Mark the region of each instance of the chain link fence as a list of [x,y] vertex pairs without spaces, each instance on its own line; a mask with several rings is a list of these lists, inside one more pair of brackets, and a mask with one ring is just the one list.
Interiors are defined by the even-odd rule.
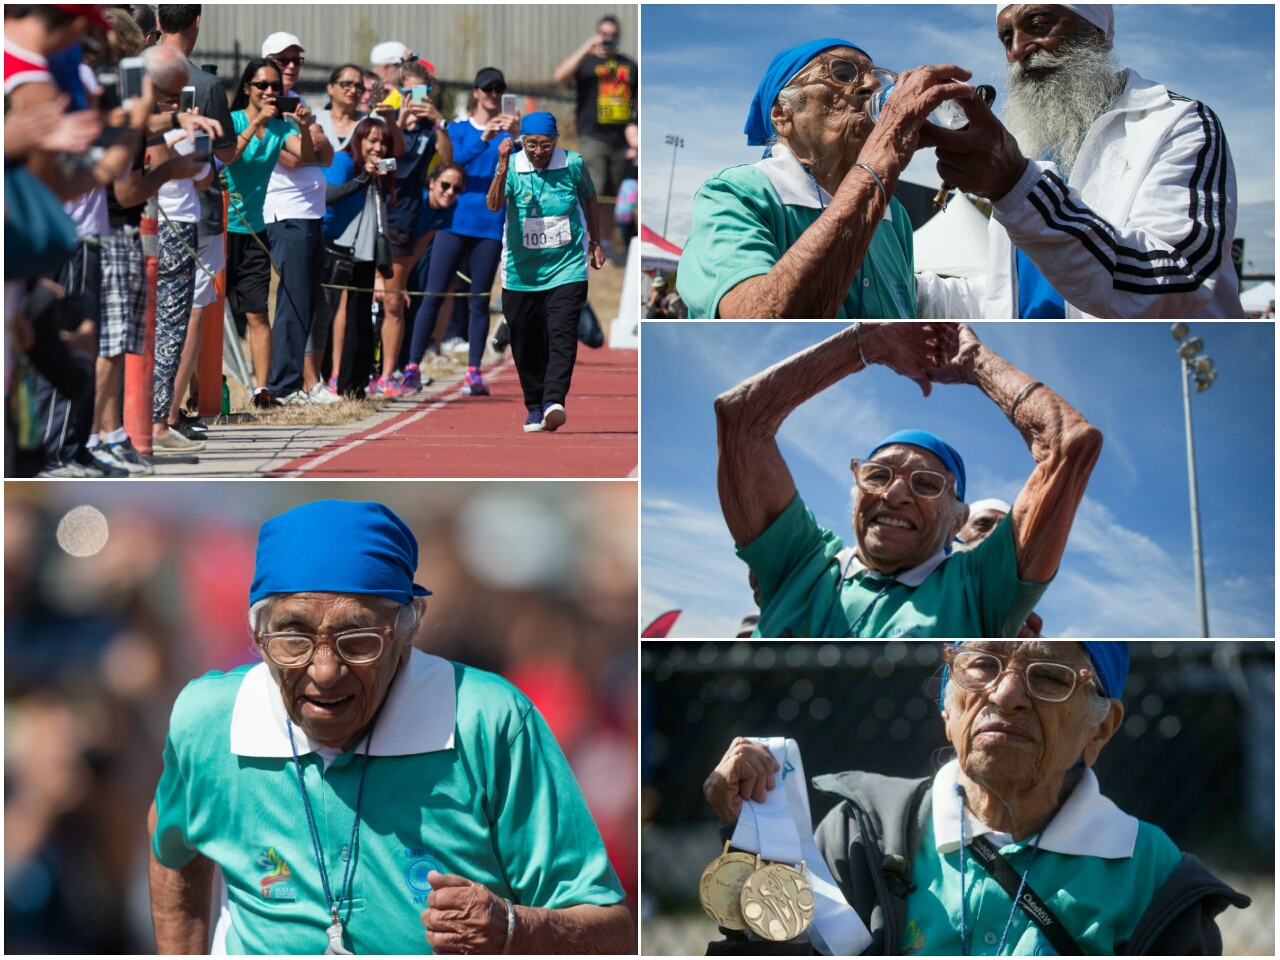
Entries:
[[[642,949],[645,954],[700,954],[718,934],[697,903],[700,871],[721,851],[714,818],[702,795],[702,784],[736,735],[790,736],[800,743],[808,776],[857,768],[905,778],[931,774],[951,757],[938,707],[943,644],[934,642],[737,642],[647,642],[642,644],[642,868],[643,904]],[[1220,920],[1227,955],[1274,955],[1274,642],[1133,642],[1132,667],[1125,692],[1126,720],[1095,766],[1105,793],[1127,812],[1161,827],[1184,851],[1196,854],[1226,881],[1255,899],[1248,911],[1229,910]],[[815,825],[836,801],[810,791]]]

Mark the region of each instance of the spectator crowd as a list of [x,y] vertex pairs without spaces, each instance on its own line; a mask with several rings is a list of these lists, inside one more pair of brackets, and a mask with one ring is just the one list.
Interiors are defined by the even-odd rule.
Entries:
[[[367,67],[349,62],[332,69],[323,96],[304,97],[297,86],[306,57],[305,39],[284,31],[272,33],[237,78],[195,64],[201,5],[89,5],[5,5],[5,476],[128,476],[155,472],[126,429],[126,356],[146,360],[128,373],[130,398],[151,396],[151,452],[197,455],[207,444],[208,428],[198,414],[202,390],[226,397],[224,384],[200,382],[200,348],[223,324],[221,293],[251,362],[250,404],[255,410],[414,394],[432,382],[431,368],[465,354],[464,394],[489,395],[480,366],[490,337],[490,293],[497,277],[520,316],[493,333],[495,350],[511,345],[529,414],[525,432],[553,431],[565,421],[565,404],[582,322],[601,339],[585,297],[588,267],[600,268],[611,252],[596,199],[621,197],[616,220],[625,242],[632,232],[636,177],[637,65],[619,51],[619,21],[606,15],[593,36],[556,68],[555,82],[575,85],[579,153],[560,149],[552,115],[522,111],[499,67],[479,69],[466,104],[446,119],[433,63],[394,39],[373,46]],[[562,211],[529,185],[553,182]],[[450,312],[447,327],[436,335],[442,309]]]

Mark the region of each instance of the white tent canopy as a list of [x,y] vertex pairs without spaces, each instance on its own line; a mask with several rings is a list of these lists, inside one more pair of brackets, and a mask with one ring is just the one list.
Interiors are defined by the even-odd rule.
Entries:
[[1274,283],[1267,280],[1245,291],[1240,298],[1241,303],[1246,313],[1259,314],[1268,311],[1275,302],[1276,290]]
[[969,278],[985,274],[987,262],[988,220],[965,195],[956,194],[946,210],[936,214],[919,230],[914,233],[915,270],[930,271],[941,276]]

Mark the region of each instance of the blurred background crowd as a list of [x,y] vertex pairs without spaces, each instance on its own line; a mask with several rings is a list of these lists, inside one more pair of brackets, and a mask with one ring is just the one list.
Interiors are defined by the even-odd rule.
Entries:
[[210,670],[227,670],[256,660],[246,620],[258,528],[265,519],[303,502],[330,497],[383,501],[410,524],[421,546],[417,582],[434,591],[424,632],[415,644],[425,651],[501,674],[522,689],[542,712],[574,769],[634,910],[637,904],[636,491],[634,484],[472,483],[185,483],[146,487],[9,482],[5,486],[5,945],[7,953],[134,953],[154,951],[147,887],[146,814],[159,776],[171,705],[184,684]]
[[[807,777],[854,769],[907,778],[931,776],[951,757],[938,707],[943,644],[935,642],[724,642],[646,642],[641,647],[642,757],[642,859],[645,879],[641,931],[644,954],[704,954],[708,943],[721,937],[698,903],[698,880],[705,866],[722,852],[715,818],[701,787],[735,736],[786,736],[799,742]],[[1274,955],[1275,641],[1132,642],[1132,666],[1125,691],[1126,722],[1102,753],[1096,768],[1104,793],[1129,814],[1161,827],[1183,851],[1197,855],[1219,876],[1254,900],[1249,910],[1229,910],[1217,919],[1224,937],[1224,955]],[[835,798],[809,790],[815,826],[834,804]]]

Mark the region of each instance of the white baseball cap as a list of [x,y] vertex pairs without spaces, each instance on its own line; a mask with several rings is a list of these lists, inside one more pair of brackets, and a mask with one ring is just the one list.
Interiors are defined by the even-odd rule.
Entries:
[[370,56],[370,61],[372,66],[389,65],[399,65],[408,49],[403,43],[396,41],[388,41],[380,43],[373,47]]
[[306,51],[299,39],[291,33],[283,32],[272,33],[262,44],[262,57],[269,57],[280,53],[292,46],[296,46],[301,50]]

